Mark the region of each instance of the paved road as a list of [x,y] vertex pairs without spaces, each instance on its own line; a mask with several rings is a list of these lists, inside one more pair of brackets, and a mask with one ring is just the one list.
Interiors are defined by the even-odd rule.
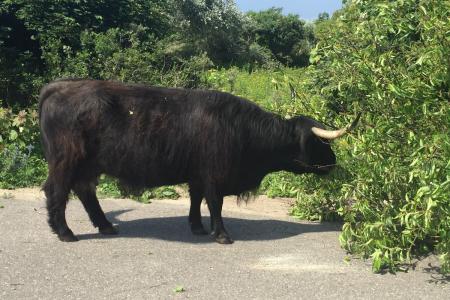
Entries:
[[[191,235],[187,225],[188,200],[184,199],[178,200],[157,200],[147,205],[128,200],[101,200],[109,219],[120,226],[120,235],[107,238],[100,236],[90,224],[79,202],[75,200],[70,201],[67,214],[69,225],[81,240],[76,243],[61,243],[48,229],[42,193],[24,191],[11,193],[0,192],[0,227],[0,299],[170,299],[174,298],[211,299],[328,299],[332,298],[407,299],[450,299],[450,285],[447,278],[443,278],[437,274],[435,268],[439,262],[433,257],[421,262],[414,272],[378,275],[371,272],[369,263],[356,259],[345,262],[345,253],[338,245],[339,226],[335,224],[322,224],[299,222],[285,215],[287,203],[282,200],[256,201],[248,205],[237,206],[234,200],[227,200],[224,213],[226,226],[236,242],[231,245],[220,245],[212,242],[210,238]],[[184,292],[174,292],[177,287],[183,288]]]

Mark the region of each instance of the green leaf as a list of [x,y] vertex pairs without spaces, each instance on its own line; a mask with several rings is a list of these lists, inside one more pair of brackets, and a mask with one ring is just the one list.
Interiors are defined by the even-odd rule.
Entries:
[[425,57],[425,55],[421,55],[423,56],[420,56],[418,60],[417,60],[415,64],[420,65],[422,65],[423,61]]
[[419,7],[423,12],[426,16],[427,14],[427,12],[424,6],[420,5]]
[[172,196],[176,193],[170,190],[165,190],[161,193],[165,196]]
[[12,141],[16,140],[18,138],[18,134],[16,130],[11,130],[10,132],[9,139]]

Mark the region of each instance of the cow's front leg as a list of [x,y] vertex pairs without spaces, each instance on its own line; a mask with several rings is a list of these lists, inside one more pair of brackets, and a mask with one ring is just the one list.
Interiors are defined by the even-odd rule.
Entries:
[[210,211],[211,219],[211,230],[212,230],[211,234],[219,244],[229,244],[233,243],[233,241],[225,229],[221,215],[223,203],[223,196],[218,194],[213,190],[205,193],[207,203]]

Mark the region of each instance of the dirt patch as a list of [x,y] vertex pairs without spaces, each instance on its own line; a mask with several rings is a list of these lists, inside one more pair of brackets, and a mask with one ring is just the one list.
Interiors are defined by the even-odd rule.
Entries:
[[[237,212],[254,215],[261,215],[279,218],[286,218],[289,214],[291,208],[295,202],[295,199],[287,198],[270,198],[264,195],[260,195],[249,200],[247,202],[243,201],[237,201],[236,197],[226,197],[224,200],[224,211]],[[29,201],[33,201],[45,199],[44,192],[38,187],[34,187],[30,188],[21,188],[13,190],[0,189],[0,199],[17,199]],[[169,204],[190,206],[190,200],[187,192],[183,189],[177,190],[181,197],[177,200],[170,200],[166,199],[160,200],[156,199],[152,199],[152,201],[164,202]]]
[[252,267],[257,269],[277,271],[300,272],[316,272],[332,274],[342,274],[352,269],[350,268],[346,268],[345,266],[337,264],[332,264],[316,263],[309,261],[310,257],[306,257],[302,255],[290,254],[282,254],[274,256],[269,256],[258,259],[260,260]]
[[3,199],[17,199],[29,201],[41,200],[45,198],[44,192],[41,189],[37,187],[34,187],[30,188],[22,188],[11,190],[4,189],[0,189],[0,198]]

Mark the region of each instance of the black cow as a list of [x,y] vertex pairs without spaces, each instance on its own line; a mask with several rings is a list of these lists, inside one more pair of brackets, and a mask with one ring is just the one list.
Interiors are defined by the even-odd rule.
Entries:
[[116,229],[106,218],[99,204],[95,190],[99,174],[107,174],[119,179],[121,183],[134,189],[188,183],[191,202],[189,221],[193,234],[206,234],[201,221],[200,206],[204,197],[211,213],[212,234],[217,242],[226,244],[232,241],[223,224],[221,214],[223,197],[227,195],[239,195],[257,188],[265,175],[278,170],[285,170],[299,174],[306,173],[327,174],[336,163],[335,156],[329,144],[330,140],[343,134],[346,129],[335,131],[324,130],[322,125],[311,118],[300,116],[287,120],[262,109],[250,101],[222,92],[127,85],[115,82],[88,80],[59,80],[44,86],[40,96],[40,125],[43,148],[48,164],[49,175],[44,185],[50,226],[62,241],[77,241],[66,222],[65,212],[68,195],[71,190],[79,197],[93,224],[103,234],[117,234]]

